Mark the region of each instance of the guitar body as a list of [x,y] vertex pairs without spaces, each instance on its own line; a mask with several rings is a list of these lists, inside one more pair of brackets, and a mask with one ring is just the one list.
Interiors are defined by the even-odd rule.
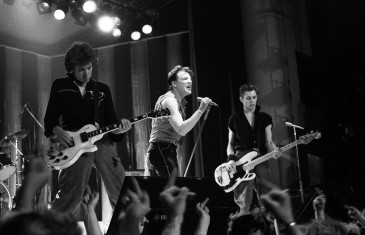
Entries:
[[255,173],[249,172],[255,168],[247,164],[259,156],[259,153],[256,151],[251,151],[241,157],[236,163],[236,170],[231,170],[227,168],[228,163],[223,163],[217,167],[214,174],[216,183],[221,187],[222,187],[225,192],[230,192],[236,188],[242,181],[248,181],[252,180],[256,177]]
[[88,152],[94,152],[98,149],[94,144],[96,141],[102,138],[103,134],[95,136],[91,138],[87,139],[87,141],[83,141],[80,134],[87,133],[97,130],[94,125],[88,124],[90,125],[86,125],[76,132],[67,132],[73,140],[73,146],[69,147],[62,146],[60,143],[56,142],[54,138],[47,138],[42,145],[42,155],[46,165],[56,170],[64,169],[70,166],[76,162],[83,153]]
[[[86,125],[79,130],[75,132],[66,131],[72,139],[72,146],[64,146],[54,137],[47,138],[44,142],[41,147],[41,155],[47,166],[53,169],[60,170],[69,167],[76,162],[83,153],[88,152],[94,152],[98,149],[94,144],[96,141],[102,138],[105,133],[111,132],[119,128],[121,123],[119,122],[98,129],[93,125],[90,124]],[[170,111],[166,108],[167,109],[155,110],[151,111],[147,113],[140,115],[130,119],[131,124],[150,118],[162,118],[170,116]]]
[[299,137],[299,139],[280,148],[264,155],[263,156],[259,156],[258,152],[254,151],[249,152],[243,156],[239,158],[236,162],[236,169],[232,170],[228,169],[226,162],[217,167],[214,174],[216,183],[221,187],[222,187],[225,192],[229,192],[233,190],[243,181],[247,181],[251,180],[255,178],[255,173],[250,173],[251,170],[255,168],[255,166],[272,158],[276,159],[281,155],[277,155],[279,150],[282,152],[290,149],[299,144],[307,144],[314,139],[318,139],[321,137],[321,133],[318,132],[312,133],[305,135]]

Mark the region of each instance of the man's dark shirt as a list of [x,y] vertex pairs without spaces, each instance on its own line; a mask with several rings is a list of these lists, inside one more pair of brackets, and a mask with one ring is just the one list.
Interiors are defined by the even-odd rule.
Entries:
[[[98,118],[97,116],[98,124],[102,127],[119,122],[114,109],[110,89],[106,84],[92,80],[87,83],[84,96],[82,96],[78,87],[74,81],[74,77],[67,77],[54,80],[52,86],[50,96],[44,120],[45,128],[45,135],[48,137],[54,134],[52,131],[55,126],[59,125],[64,129],[68,131],[76,131],[88,124],[92,124],[95,125],[95,120],[94,113],[95,107],[94,105],[95,97],[99,97],[97,99]],[[118,141],[122,140],[123,136],[122,134],[116,135],[109,133],[109,137],[114,141]]]
[[[263,112],[259,112],[259,106],[257,106],[255,111],[254,128],[252,128],[246,117],[243,112],[236,114],[231,115],[229,119],[228,126],[234,134],[234,148],[235,154],[239,153],[239,152],[244,154],[254,149],[258,149],[260,154],[265,154],[267,151],[265,144],[265,128],[271,124],[272,126],[272,120],[271,116]],[[239,160],[237,159],[233,159],[234,161]]]

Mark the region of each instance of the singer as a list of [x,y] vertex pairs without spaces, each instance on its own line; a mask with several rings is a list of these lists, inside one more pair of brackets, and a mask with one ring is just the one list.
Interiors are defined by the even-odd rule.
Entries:
[[193,71],[188,67],[183,67],[177,64],[168,74],[167,82],[168,84],[168,91],[159,97],[155,105],[155,110],[167,108],[171,111],[171,116],[168,118],[156,119],[152,120],[152,129],[150,134],[149,145],[146,156],[145,163],[145,175],[162,176],[169,176],[174,166],[172,166],[170,162],[172,161],[178,169],[180,174],[181,170],[177,160],[177,151],[180,146],[182,136],[185,136],[196,124],[208,107],[212,101],[206,97],[201,99],[199,108],[194,112],[190,118],[186,119],[185,108],[186,100],[183,98],[192,94],[192,83]]
[[[238,160],[247,153],[255,149],[262,155],[277,148],[272,139],[272,127],[273,125],[271,116],[266,113],[260,111],[260,107],[257,103],[259,90],[256,86],[249,84],[245,84],[240,87],[239,91],[240,95],[239,99],[243,106],[243,111],[230,116],[228,124],[228,134],[227,157],[228,163],[227,167],[234,169]],[[234,190],[234,201],[239,206],[239,210],[234,216],[235,219],[239,216],[249,214],[252,209],[256,207],[261,208],[259,196],[267,192],[267,189],[259,186],[256,182],[250,181],[242,181]],[[256,178],[262,178],[268,181],[272,181],[271,173],[268,162],[264,162],[255,167]]]

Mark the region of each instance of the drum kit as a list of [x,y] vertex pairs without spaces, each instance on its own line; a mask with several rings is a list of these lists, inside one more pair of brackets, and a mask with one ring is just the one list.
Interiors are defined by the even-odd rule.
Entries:
[[[14,182],[16,182],[16,186],[20,186],[18,177],[21,177],[22,167],[23,167],[20,159],[15,158],[15,163],[11,158],[10,154],[7,152],[0,152],[0,217],[8,212],[12,209],[13,205],[12,201],[13,201],[12,195],[10,190],[8,189],[12,187],[10,178],[15,174],[16,178]],[[27,136],[29,132],[26,130],[22,130],[13,133],[6,136],[0,140],[0,147],[4,149],[11,146],[15,147],[16,151],[16,155],[20,154],[23,155],[18,148],[18,142]]]

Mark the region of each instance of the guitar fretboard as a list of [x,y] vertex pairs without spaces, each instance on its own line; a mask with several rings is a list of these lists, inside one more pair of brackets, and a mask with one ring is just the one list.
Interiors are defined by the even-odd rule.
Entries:
[[[115,130],[119,128],[121,122],[118,122],[98,129],[93,131],[81,133],[80,136],[83,142],[88,141],[89,138],[102,134],[104,134]],[[164,109],[162,110],[152,111],[148,113],[143,114],[129,119],[132,125],[133,124],[137,122],[141,121],[145,119],[150,118],[164,117],[170,114],[169,110],[168,109]]]
[[[269,153],[264,155],[258,158],[253,160],[250,162],[246,164],[249,168],[252,168],[261,163],[265,161],[270,159],[270,158],[274,157],[275,152],[271,152]],[[280,150],[285,151],[292,148],[293,147],[297,144],[299,143],[300,145],[300,143],[298,140],[291,143],[280,148]]]

